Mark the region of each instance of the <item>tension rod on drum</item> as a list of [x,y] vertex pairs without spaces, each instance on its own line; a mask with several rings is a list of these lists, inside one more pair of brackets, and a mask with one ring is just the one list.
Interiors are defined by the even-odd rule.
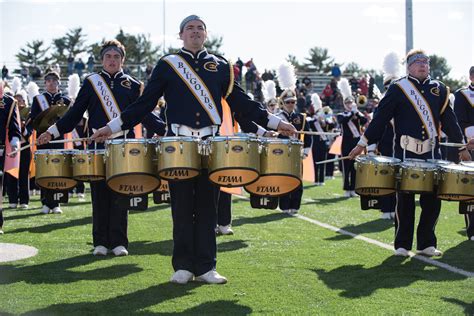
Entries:
[[350,159],[350,156],[346,156],[342,157],[331,159],[326,160],[317,162],[315,162],[316,165],[321,164],[329,163],[334,162],[336,162],[342,160]]
[[[76,138],[74,139],[67,139],[52,141],[48,142],[49,145],[49,143],[53,144],[58,143],[63,143],[76,142],[87,141],[91,139],[89,138]],[[11,152],[6,154],[9,156],[13,155],[23,150],[30,148],[33,144],[29,144],[29,145],[24,146],[17,150]],[[38,145],[36,141],[34,145]]]

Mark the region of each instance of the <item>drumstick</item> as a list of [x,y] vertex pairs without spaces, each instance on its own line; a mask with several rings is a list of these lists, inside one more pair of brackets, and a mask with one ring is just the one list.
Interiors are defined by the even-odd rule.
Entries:
[[350,159],[350,156],[346,156],[342,157],[331,159],[326,160],[317,162],[314,163],[317,164],[315,165],[322,164],[333,162],[337,162],[335,161]]
[[[90,139],[88,138],[77,138],[73,139],[65,139],[61,140],[51,141],[48,143],[64,143],[80,141],[86,141]],[[31,144],[24,146],[17,150],[6,154],[9,156],[10,156],[29,148],[33,145]],[[36,144],[37,145],[38,145],[37,141]]]
[[449,147],[462,147],[466,146],[466,144],[458,143],[453,143],[445,142],[443,143],[439,143],[439,145]]
[[295,132],[299,134],[314,135],[322,135],[333,136],[337,136],[341,134],[337,132],[322,132],[304,131],[297,131]]

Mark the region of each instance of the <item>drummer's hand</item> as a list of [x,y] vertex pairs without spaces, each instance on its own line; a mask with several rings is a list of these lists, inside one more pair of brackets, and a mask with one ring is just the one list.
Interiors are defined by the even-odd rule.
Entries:
[[273,138],[278,136],[278,133],[273,131],[266,131],[263,136],[266,137],[273,137]]
[[99,142],[99,143],[103,142],[107,139],[112,135],[112,131],[108,125],[106,125],[98,130],[91,136],[91,140],[94,141]]
[[37,138],[37,145],[43,145],[49,143],[52,139],[52,135],[48,132],[47,131],[43,133]]
[[365,148],[365,147],[358,145],[356,145],[349,154],[348,156],[353,160],[354,159],[361,154],[362,154]]
[[470,152],[466,149],[465,149],[459,152],[459,159],[462,161],[471,161],[471,157]]
[[17,152],[15,151],[19,150],[19,145],[17,144],[13,145],[11,145],[11,152],[15,152],[16,153],[11,153],[8,155],[12,158],[15,158],[17,156]]
[[279,123],[278,128],[278,132],[280,132],[280,134],[287,136],[292,136],[296,134],[296,128],[291,124],[282,120]]
[[469,150],[474,150],[474,138],[472,138],[472,140],[471,138],[467,144],[467,147],[465,147]]

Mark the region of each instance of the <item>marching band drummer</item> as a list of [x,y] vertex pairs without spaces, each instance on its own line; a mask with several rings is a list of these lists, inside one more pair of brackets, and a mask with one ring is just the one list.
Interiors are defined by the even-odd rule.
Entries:
[[[465,88],[460,89],[455,92],[454,110],[456,114],[460,127],[464,131],[464,135],[468,141],[474,139],[474,66],[471,66],[469,72],[470,80],[471,82],[469,86]],[[467,228],[467,233],[468,239],[474,241],[474,213],[465,214],[465,220]]]
[[[31,107],[31,111],[29,119],[26,124],[31,134],[33,127],[33,123],[39,114],[54,105],[64,105],[69,106],[71,102],[70,98],[63,94],[59,89],[61,76],[55,72],[49,72],[44,77],[46,90],[44,93],[37,95],[34,99]],[[50,213],[59,214],[63,212],[60,207],[59,203],[56,201],[50,201],[48,197],[53,195],[47,193],[48,190],[41,188],[41,200],[43,207],[41,211],[42,214],[46,214]],[[46,149],[64,149],[64,144],[46,144],[42,145],[38,145],[37,150]],[[56,138],[61,139],[63,138],[63,133]],[[41,131],[37,131],[37,133],[41,133],[45,130]]]
[[[134,78],[124,73],[122,69],[126,54],[124,46],[117,40],[107,41],[102,45],[100,53],[102,60],[103,71],[92,74],[85,79],[73,105],[63,117],[38,138],[38,143],[47,144],[51,139],[73,130],[83,118],[84,113],[88,110],[88,128],[90,135],[95,130],[103,126],[113,118],[119,116],[122,111],[139,97],[143,84]],[[92,233],[94,246],[93,255],[98,256],[105,256],[110,251],[116,256],[123,256],[128,255],[128,239],[127,235],[128,217],[128,205],[124,205],[118,194],[107,187],[105,180],[91,182],[93,229]],[[160,134],[164,134],[164,123],[151,113],[142,123],[156,131],[163,130]],[[134,137],[133,130],[126,134],[129,139]],[[103,144],[97,144],[98,149],[104,149]],[[93,149],[95,144],[90,144],[88,148]]]
[[[343,97],[345,111],[337,115],[337,120],[341,127],[342,133],[342,137],[341,150],[342,156],[347,156],[360,139],[362,126],[367,123],[367,119],[358,109],[353,96],[347,79],[342,77],[338,84],[340,90]],[[344,182],[343,187],[345,197],[353,197],[357,196],[355,192],[355,183],[356,171],[354,165],[354,161],[346,159],[342,161]]]
[[[13,98],[5,94],[3,90],[3,81],[0,81],[0,153],[0,234],[3,234],[3,225],[4,223],[2,207],[3,199],[3,178],[4,166],[7,150],[10,149],[8,152],[19,150],[21,133],[17,115],[16,102]],[[7,136],[10,143],[10,148],[6,148]]]
[[[458,143],[462,142],[463,137],[455,115],[449,104],[449,89],[441,82],[431,79],[429,75],[429,58],[423,50],[411,50],[406,57],[408,75],[392,83],[379,105],[378,110],[356,147],[351,152],[349,156],[353,159],[363,152],[368,143],[376,143],[380,138],[384,129],[392,118],[394,119],[395,133],[395,157],[403,160],[407,158],[430,159],[439,159],[440,155],[438,138],[440,126],[451,140]],[[437,249],[437,239],[435,233],[435,227],[441,210],[441,200],[433,193],[422,193],[420,199],[421,211],[420,220],[417,230],[417,248],[419,253],[429,256],[439,256],[443,253]],[[412,249],[415,214],[415,198],[413,193],[405,193],[397,192],[397,202],[395,223],[396,229],[394,246],[396,255],[403,256],[409,256],[408,251]],[[470,155],[466,148],[461,148],[459,152],[460,160],[470,160]]]
[[[221,98],[225,97],[233,112],[237,112],[263,126],[268,126],[291,135],[295,131],[294,127],[269,114],[260,104],[251,100],[240,87],[234,84],[232,66],[224,58],[209,53],[203,45],[207,37],[206,25],[200,17],[192,15],[185,18],[180,25],[180,37],[183,42],[183,48],[177,53],[164,56],[158,61],[143,95],[132,105],[118,117],[94,134],[92,138],[100,141],[123,129],[127,129],[139,122],[144,115],[153,110],[159,97],[165,95],[167,106],[166,114],[168,127],[168,135],[207,137],[215,134],[222,121],[222,111]],[[173,239],[174,243],[172,261],[175,272],[169,281],[184,284],[196,277],[196,281],[211,283],[226,283],[227,279],[216,272],[216,209],[218,188],[209,182],[207,169],[202,169],[201,175],[193,179],[169,184],[171,196],[171,205],[173,221]]]

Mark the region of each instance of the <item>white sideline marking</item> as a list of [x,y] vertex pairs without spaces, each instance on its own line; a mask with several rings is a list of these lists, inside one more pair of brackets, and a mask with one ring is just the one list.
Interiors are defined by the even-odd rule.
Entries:
[[[299,214],[296,214],[291,216],[293,216],[319,226],[341,234],[346,235],[352,237],[391,251],[394,252],[393,246],[358,234],[353,233],[331,225],[307,217]],[[413,258],[426,263],[449,271],[455,273],[468,277],[474,277],[474,272],[467,271],[450,265],[439,261],[437,261],[421,255],[417,255],[417,254],[409,250],[409,257]],[[248,197],[242,196],[234,196],[241,199],[250,200]],[[303,199],[304,201],[309,202],[315,202],[310,199]]]

